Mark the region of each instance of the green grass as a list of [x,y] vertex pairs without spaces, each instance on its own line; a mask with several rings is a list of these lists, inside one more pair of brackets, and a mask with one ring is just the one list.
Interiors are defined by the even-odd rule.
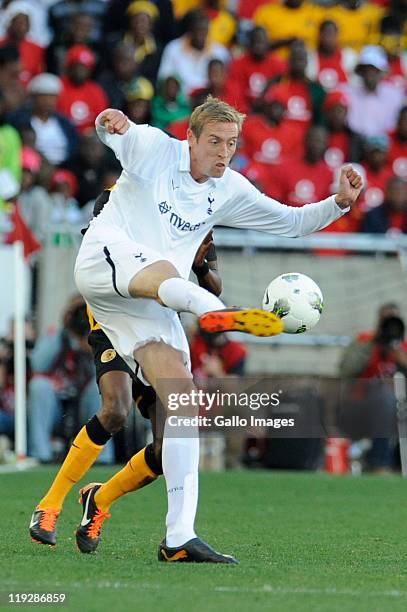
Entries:
[[[407,609],[407,556],[405,482],[399,477],[330,477],[326,475],[261,472],[234,472],[202,475],[197,530],[211,545],[224,552],[237,554],[240,566],[166,565],[156,561],[157,546],[163,535],[166,506],[164,485],[161,481],[121,500],[113,507],[112,518],[106,523],[103,540],[96,555],[82,555],[75,549],[74,528],[80,516],[76,487],[69,497],[58,523],[59,539],[55,550],[31,543],[27,528],[32,509],[50,482],[55,470],[44,468],[25,473],[0,474],[2,497],[1,509],[0,588],[4,593],[10,591],[67,592],[68,604],[60,608],[90,611],[111,610],[209,611],[228,610],[249,612],[269,610],[286,611],[382,611]],[[105,479],[112,471],[96,467],[85,481]]]

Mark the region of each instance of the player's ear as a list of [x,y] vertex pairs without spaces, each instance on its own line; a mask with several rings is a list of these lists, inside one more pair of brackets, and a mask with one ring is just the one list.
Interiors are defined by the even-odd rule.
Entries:
[[196,144],[197,140],[195,135],[191,129],[189,127],[187,130],[187,138],[189,146]]

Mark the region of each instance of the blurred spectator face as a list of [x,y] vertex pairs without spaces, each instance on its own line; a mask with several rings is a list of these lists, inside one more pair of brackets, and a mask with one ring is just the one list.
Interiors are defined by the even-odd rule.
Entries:
[[85,13],[81,13],[73,16],[70,23],[70,34],[72,41],[76,44],[81,44],[86,45],[91,38],[92,37],[92,33],[95,27],[95,22],[94,18],[90,15]]
[[145,37],[151,33],[153,24],[151,17],[146,13],[140,12],[130,17],[129,22],[129,30],[133,37],[137,41],[142,41]]
[[388,157],[388,150],[389,146],[387,137],[382,136],[380,137],[373,137],[368,140],[365,147],[365,160],[370,169],[377,172],[383,168],[387,161]]
[[58,193],[63,194],[64,198],[69,199],[75,196],[77,192],[78,188],[78,183],[76,178],[74,174],[68,170],[60,169],[55,172],[53,176],[51,184],[51,188],[53,193]]
[[79,148],[79,152],[82,159],[89,167],[98,167],[104,157],[104,147],[102,143],[97,136],[95,131],[90,130],[83,133],[80,137]]
[[[407,212],[407,186],[406,182],[401,179],[397,178],[393,178],[388,181],[386,188],[385,203],[390,207],[392,211],[397,212]],[[393,314],[392,312],[392,316],[395,316],[400,313]]]
[[218,91],[222,90],[225,84],[226,80],[227,74],[225,66],[223,62],[219,60],[213,60],[209,63],[208,70],[208,77],[209,85],[213,90]]
[[16,49],[14,54],[10,49],[10,53],[3,59],[5,60],[0,59],[0,83],[2,84],[9,85],[13,82],[19,82],[20,72],[21,74],[22,68],[21,63]]
[[36,135],[34,130],[31,126],[31,125],[28,124],[22,127],[21,127],[19,131],[23,147],[24,146],[26,146],[30,148],[35,149],[36,143]]
[[137,69],[138,65],[135,59],[133,46],[127,44],[125,45],[120,45],[115,49],[113,59],[113,69],[116,76],[119,81],[127,82],[132,80]]
[[334,21],[326,21],[322,24],[321,24],[319,36],[319,45],[320,50],[328,54],[332,54],[337,49],[338,43],[338,28]]
[[192,21],[190,27],[189,32],[190,38],[190,42],[193,47],[198,50],[203,50],[205,46],[207,40],[209,25],[208,19],[203,15],[196,15]]
[[176,100],[178,94],[180,89],[180,85],[177,79],[173,77],[169,77],[164,81],[163,92],[163,97],[168,101],[172,102]]
[[34,94],[32,98],[33,100],[33,115],[46,116],[53,114],[56,110],[57,104],[57,100],[58,96],[51,94]]
[[127,114],[130,120],[137,124],[143,124],[148,123],[149,117],[150,119],[151,105],[150,100],[136,99],[137,100],[127,101]]
[[295,78],[302,78],[305,76],[305,72],[307,65],[307,55],[304,43],[301,41],[295,41],[291,46],[289,58],[289,67],[290,75]]
[[252,30],[250,34],[249,43],[249,50],[253,57],[260,60],[265,57],[269,49],[269,42],[267,34],[265,28],[257,27]]
[[92,69],[84,64],[79,62],[75,62],[70,65],[67,69],[67,74],[69,78],[73,83],[77,85],[81,85],[90,79]]
[[363,65],[358,68],[358,72],[367,90],[371,91],[375,91],[377,86],[382,78],[383,74],[379,69],[371,65]]
[[407,107],[404,107],[400,112],[397,125],[397,134],[400,139],[404,141],[407,140]]
[[391,303],[387,303],[389,304],[384,304],[379,308],[378,313],[378,325],[379,327],[382,322],[382,321],[390,317],[400,317],[400,310],[397,304]]
[[21,13],[19,13],[11,20],[7,30],[7,32],[10,38],[15,41],[20,41],[24,39],[28,33],[30,28],[30,24],[28,15]]
[[348,110],[345,104],[337,103],[326,109],[325,114],[326,120],[330,130],[336,132],[344,130],[347,126],[347,122]]
[[280,101],[276,100],[269,101],[265,101],[263,105],[263,113],[268,120],[272,123],[279,125],[283,119],[286,110],[286,106]]
[[308,161],[315,162],[321,160],[323,157],[327,148],[328,142],[328,136],[327,131],[325,128],[318,126],[314,126],[309,129],[306,134],[305,139],[305,156]]

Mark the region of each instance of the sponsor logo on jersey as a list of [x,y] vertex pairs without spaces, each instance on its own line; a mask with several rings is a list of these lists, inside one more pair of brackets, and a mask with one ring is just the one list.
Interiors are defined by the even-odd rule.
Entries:
[[102,354],[100,359],[102,363],[107,363],[111,361],[116,358],[117,354],[115,350],[113,349],[106,349]]
[[[170,213],[169,220],[170,224],[176,228],[182,231],[195,231],[199,229],[202,225],[205,225],[205,221],[193,224],[190,222],[180,217],[176,212],[172,211],[172,206],[165,201],[158,203],[159,210],[162,215]],[[211,209],[211,206],[215,199],[208,198],[209,204],[209,208]],[[206,213],[211,214],[213,211],[208,209]]]

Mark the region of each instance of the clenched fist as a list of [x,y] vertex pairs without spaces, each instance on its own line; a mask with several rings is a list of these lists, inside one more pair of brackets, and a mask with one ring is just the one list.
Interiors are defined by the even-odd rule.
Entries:
[[342,167],[340,176],[338,193],[335,198],[336,202],[340,208],[344,209],[350,206],[352,206],[357,199],[363,187],[362,177],[356,172],[350,164],[348,164]]
[[130,126],[129,121],[126,115],[121,111],[114,109],[107,109],[102,115],[101,120],[107,132],[111,134],[122,134],[126,133]]

